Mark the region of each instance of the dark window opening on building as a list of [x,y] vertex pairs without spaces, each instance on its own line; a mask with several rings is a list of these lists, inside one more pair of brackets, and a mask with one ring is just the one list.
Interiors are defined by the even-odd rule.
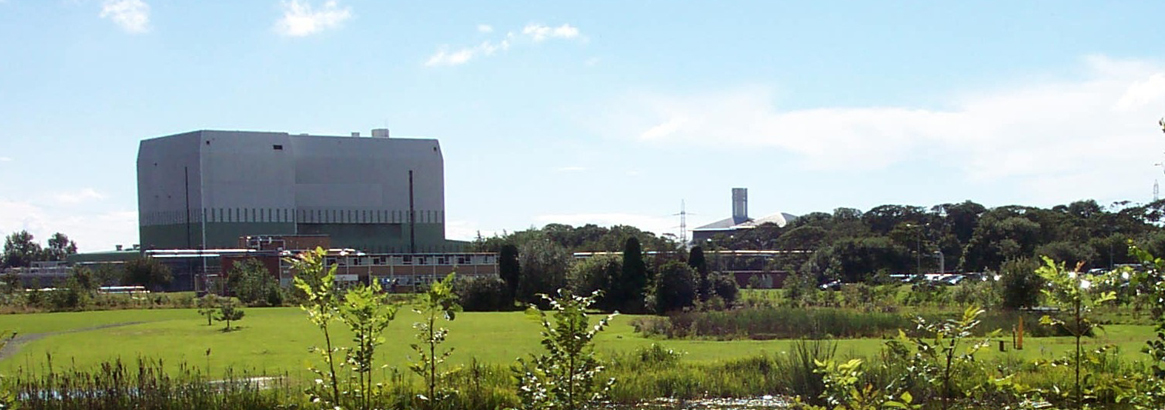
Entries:
[[277,145],[273,145],[273,149],[276,150],[283,150],[283,146],[281,145],[275,144]]

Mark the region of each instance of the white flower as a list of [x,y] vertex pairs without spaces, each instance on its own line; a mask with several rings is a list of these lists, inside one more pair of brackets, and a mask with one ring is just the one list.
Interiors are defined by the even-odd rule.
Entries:
[[1089,289],[1091,285],[1091,282],[1088,280],[1082,280],[1080,283],[1080,287],[1083,289]]

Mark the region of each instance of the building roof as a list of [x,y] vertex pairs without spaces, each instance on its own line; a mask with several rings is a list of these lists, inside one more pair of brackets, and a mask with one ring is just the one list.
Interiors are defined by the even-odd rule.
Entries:
[[750,218],[740,223],[736,223],[732,217],[728,218],[698,227],[693,229],[695,231],[713,231],[722,230],[726,231],[742,229],[751,229],[766,223],[770,223],[775,224],[780,227],[784,227],[788,222],[796,218],[797,216],[779,212],[774,214],[760,218]]

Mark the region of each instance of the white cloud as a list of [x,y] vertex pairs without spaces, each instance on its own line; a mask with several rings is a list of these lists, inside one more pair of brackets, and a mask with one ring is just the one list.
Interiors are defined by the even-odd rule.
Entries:
[[53,199],[60,204],[78,204],[94,200],[101,200],[106,198],[107,196],[91,188],[85,188],[80,190],[71,192],[62,192],[52,195]]
[[[502,40],[485,41],[477,45],[452,49],[447,46],[443,46],[425,61],[425,65],[430,67],[445,66],[455,66],[467,63],[476,58],[491,56],[498,52],[509,50],[512,45],[521,44],[539,43],[549,39],[582,39],[579,30],[575,27],[567,24],[557,27],[552,27],[536,24],[529,24],[518,34],[512,31],[506,33]],[[477,30],[482,33],[491,33],[495,30],[491,25],[478,25]]]
[[1083,62],[1090,75],[1077,81],[1051,81],[949,96],[942,109],[902,106],[839,107],[781,110],[768,87],[748,87],[691,95],[645,95],[620,100],[612,111],[624,116],[605,122],[612,125],[605,132],[660,144],[687,144],[715,150],[761,149],[790,153],[803,168],[821,170],[878,170],[899,164],[953,167],[971,182],[1015,178],[1033,191],[1084,189],[1071,181],[1094,182],[1087,192],[1068,193],[1070,197],[1102,197],[1107,194],[1126,195],[1146,178],[1164,145],[1156,121],[1165,105],[1165,67],[1142,62],[1090,57]]
[[292,37],[299,37],[311,35],[329,29],[338,27],[352,16],[350,7],[341,8],[335,0],[326,1],[320,9],[315,9],[308,1],[289,0],[282,2],[283,16],[276,24],[275,31],[282,35]]
[[21,230],[26,230],[33,234],[35,240],[43,245],[50,235],[56,232],[64,233],[78,243],[79,251],[86,252],[113,249],[115,244],[131,245],[137,242],[137,213],[133,211],[94,211],[86,207],[71,207],[61,208],[41,206],[28,201],[13,201],[0,198],[0,234],[6,235]]
[[131,33],[143,33],[149,30],[149,18],[150,6],[141,0],[105,0],[102,5],[102,9],[99,16],[102,18],[108,18],[124,30]]
[[551,27],[539,24],[531,23],[523,28],[522,33],[536,42],[540,42],[550,38],[556,38],[571,39],[579,37],[580,33],[578,29],[568,24],[564,24],[558,27]]
[[427,66],[454,66],[464,64],[475,58],[483,56],[490,56],[499,51],[504,51],[509,49],[510,43],[508,39],[498,43],[494,43],[487,41],[476,46],[453,50],[442,49],[430,57],[425,64]]
[[8,162],[12,161],[12,158],[10,157],[0,157],[0,162]]
[[445,223],[446,238],[453,240],[458,240],[471,241],[476,239],[479,233],[486,238],[494,236],[501,233],[500,231],[483,230],[474,222],[463,220],[450,220]]

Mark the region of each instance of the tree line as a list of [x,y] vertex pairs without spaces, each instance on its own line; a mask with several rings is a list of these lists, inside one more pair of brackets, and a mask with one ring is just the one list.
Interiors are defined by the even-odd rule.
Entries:
[[[499,274],[497,278],[462,278],[455,288],[467,310],[502,310],[515,306],[544,302],[539,294],[555,294],[558,289],[566,289],[576,294],[590,294],[596,290],[604,294],[596,299],[594,307],[601,310],[629,313],[666,312],[701,305],[715,308],[730,305],[736,298],[738,289],[733,279],[709,270],[700,248],[690,257],[673,238],[662,237],[627,226],[603,227],[592,225],[575,228],[568,225],[552,224],[542,229],[533,229],[476,241],[473,245],[476,251],[497,252],[499,256]],[[583,258],[575,258],[573,252],[584,250],[595,252]]]
[[34,240],[34,236],[25,230],[21,230],[7,236],[4,244],[3,253],[0,257],[0,268],[30,267],[33,262],[44,261],[65,261],[68,255],[77,253],[77,246],[75,241],[69,239],[67,235],[59,232],[53,234],[48,240],[46,246],[42,246]]
[[1165,232],[1161,228],[1165,200],[1142,205],[1122,201],[1103,207],[1093,200],[1083,200],[1048,208],[1013,205],[989,208],[971,201],[936,205],[929,208],[906,205],[881,205],[864,212],[853,208],[838,208],[831,212],[814,212],[799,217],[783,227],[768,224],[730,236],[718,235],[702,245],[714,249],[740,249],[797,251],[767,262],[766,269],[802,272],[852,282],[864,281],[879,273],[971,272],[997,272],[1006,261],[1044,256],[1062,261],[1083,262],[1085,268],[1105,268],[1136,261],[1127,253],[1130,241],[1151,252],[1165,255]]

